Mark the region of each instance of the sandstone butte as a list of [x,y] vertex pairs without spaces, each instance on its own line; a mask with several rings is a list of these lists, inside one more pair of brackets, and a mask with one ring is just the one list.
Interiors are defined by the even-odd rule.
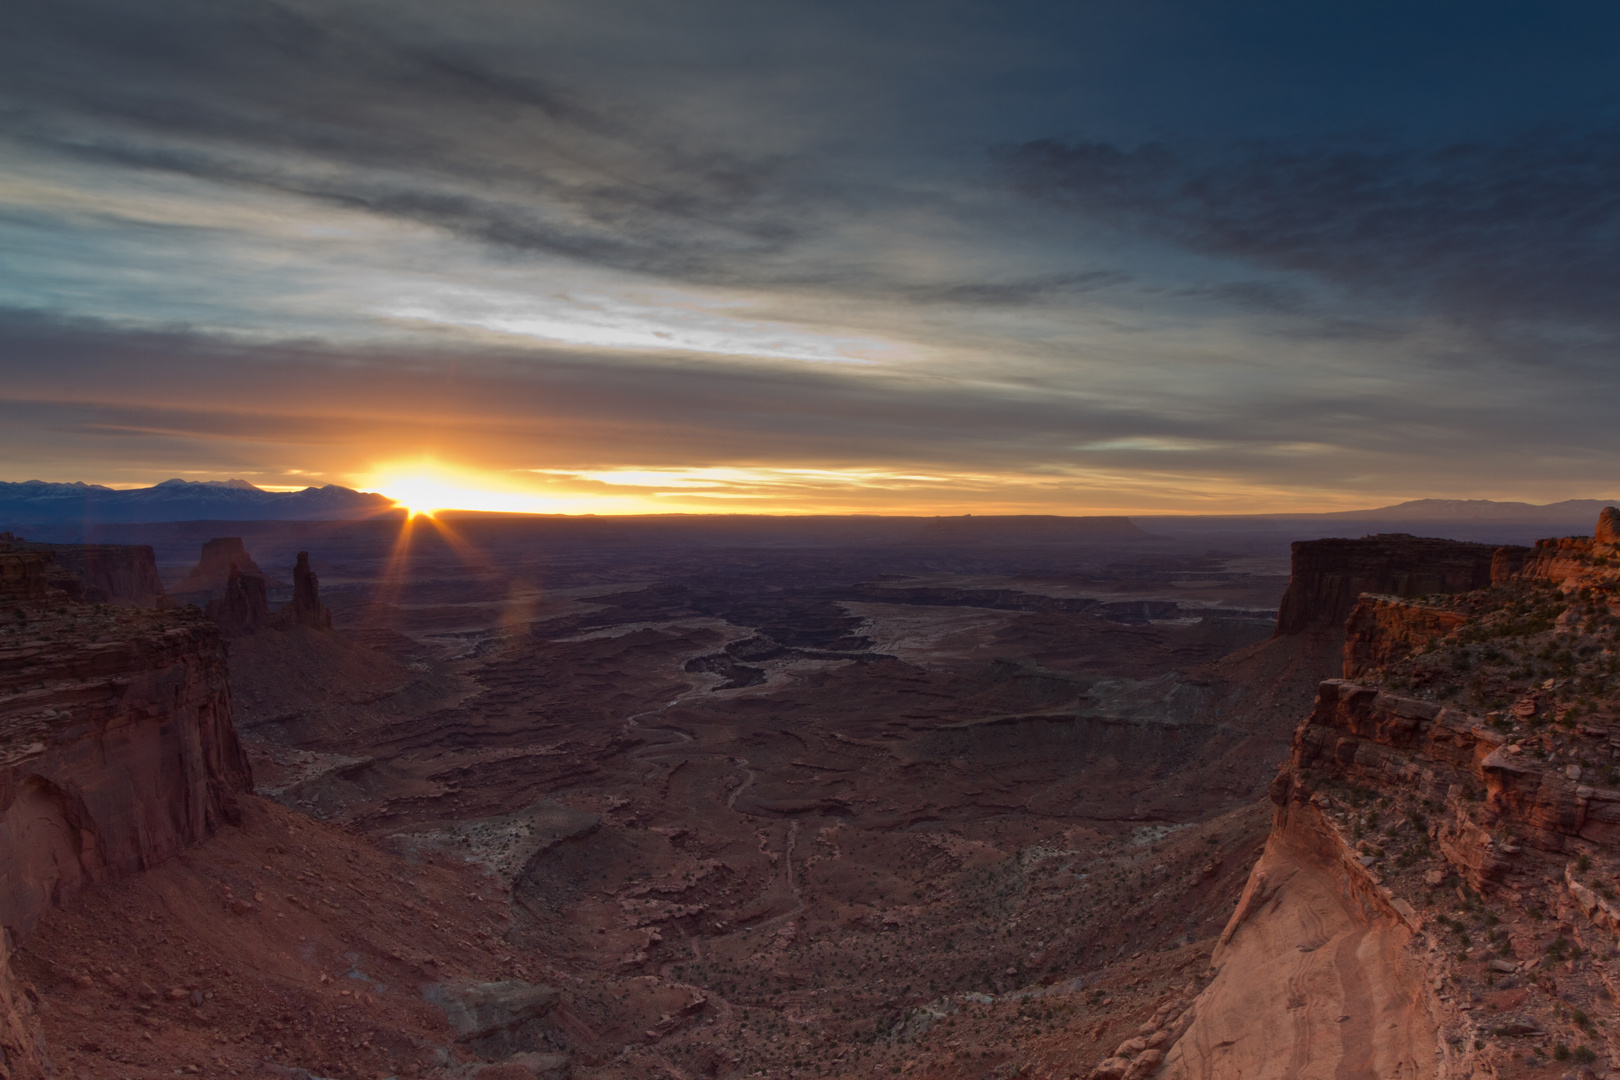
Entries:
[[[1118,1047],[1040,1075],[1122,1080],[1153,1078],[1600,1076],[1620,1064],[1620,770],[1620,696],[1613,690],[1620,611],[1620,537],[1612,508],[1592,536],[1500,549],[1396,536],[1299,544],[1278,633],[1344,641],[1342,676],[1323,682],[1270,789],[1271,831],[1213,952],[1205,979],[1158,991],[1159,1004]],[[220,627],[199,612],[76,601],[45,551],[0,539],[0,771],[0,1076],[26,1078],[58,1074],[42,1035],[47,1010],[69,1008],[87,1024],[111,1001],[131,1002],[131,1032],[158,1030],[204,1062],[222,1006],[261,1012],[259,1039],[281,1039],[368,1048],[386,1023],[404,1041],[397,1055],[454,1040],[487,1056],[446,1057],[410,1071],[491,1079],[566,1075],[567,1060],[513,1050],[512,1034],[540,1018],[581,1027],[559,988],[493,977],[467,939],[496,941],[501,923],[457,867],[426,862],[409,870],[357,837],[257,799],[234,725]],[[14,953],[47,910],[92,912],[86,941],[167,926],[154,940],[190,957],[195,939],[237,925],[236,946],[279,979],[256,1005],[252,979],[223,967],[156,974],[95,961],[59,979],[84,997],[48,1001],[11,972]],[[293,603],[277,619],[308,628],[329,626],[306,556],[300,554]],[[148,907],[103,908],[97,886],[120,878],[140,881]],[[945,1059],[918,1058],[903,1069],[913,1075],[964,1075]],[[701,997],[667,1002],[663,1025],[709,1008]],[[328,881],[324,900],[258,888],[272,878],[282,890]],[[364,974],[340,990],[327,971],[345,962]],[[124,1051],[80,1041],[111,1070]],[[383,980],[420,987],[415,997],[384,994]],[[266,1060],[260,1075],[309,1076]],[[159,1002],[172,1004],[180,1021],[154,1019]],[[348,917],[345,943],[332,941],[332,926]],[[207,1064],[172,1071],[213,1075]]]

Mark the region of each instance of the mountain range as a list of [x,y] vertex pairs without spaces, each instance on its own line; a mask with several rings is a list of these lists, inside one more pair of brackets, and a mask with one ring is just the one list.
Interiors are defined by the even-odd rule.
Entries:
[[[120,489],[80,482],[0,482],[0,525],[151,523],[202,520],[334,520],[369,517],[395,508],[388,496],[332,485],[287,492],[264,490],[244,480],[190,481],[176,478],[148,488]],[[1338,521],[1563,525],[1594,520],[1601,509],[1620,500],[1575,499],[1545,504],[1477,499],[1430,499],[1413,500],[1381,508],[1323,513],[1276,513],[1261,515],[1197,515],[1197,519],[1209,523],[1222,522],[1299,520],[1323,523]],[[1154,529],[1173,528],[1178,518],[1133,515],[1138,523],[1151,522]],[[964,527],[969,520],[948,519],[953,527]],[[1110,519],[1128,527],[1126,519]]]
[[395,502],[382,494],[361,492],[334,484],[289,492],[267,491],[239,478],[226,481],[191,481],[172,479],[148,488],[118,489],[80,482],[52,483],[35,480],[17,483],[0,482],[0,526],[85,523],[142,523],[199,520],[322,520],[367,517],[392,509]]
[[1316,516],[1347,520],[1412,521],[1485,521],[1552,522],[1578,521],[1584,523],[1594,520],[1604,507],[1616,505],[1616,500],[1571,499],[1547,504],[1477,499],[1460,500],[1430,498],[1409,501],[1383,508],[1328,513]]

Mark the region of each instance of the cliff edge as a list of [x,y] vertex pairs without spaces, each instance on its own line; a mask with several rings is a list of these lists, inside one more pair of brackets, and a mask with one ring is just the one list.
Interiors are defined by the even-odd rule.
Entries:
[[[26,937],[42,914],[86,886],[155,867],[238,815],[237,794],[251,789],[250,767],[234,732],[223,645],[216,627],[196,611],[162,611],[73,602],[46,581],[47,552],[0,550],[0,750],[0,918],[8,951]],[[28,993],[0,978],[0,1045],[11,1077],[35,1076],[41,1065],[26,1035],[30,1028]]]
[[[1091,1073],[1096,1078],[1491,1077],[1501,1079],[1549,1075],[1594,1078],[1620,1071],[1620,703],[1613,676],[1620,672],[1620,515],[1609,509],[1592,537],[1563,538],[1446,564],[1420,585],[1357,597],[1349,609],[1343,679],[1324,680],[1270,792],[1275,807],[1270,837],[1212,957],[1213,980],[1155,1047],[1113,1057]],[[1484,565],[1485,583],[1446,596],[1426,582],[1478,580]]]

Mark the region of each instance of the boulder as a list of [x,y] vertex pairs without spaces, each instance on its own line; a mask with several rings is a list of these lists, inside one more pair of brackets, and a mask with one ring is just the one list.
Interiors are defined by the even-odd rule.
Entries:
[[1145,1051],[1131,1063],[1124,1076],[1124,1080],[1145,1080],[1156,1072],[1162,1064],[1166,1055],[1162,1050],[1150,1049]]

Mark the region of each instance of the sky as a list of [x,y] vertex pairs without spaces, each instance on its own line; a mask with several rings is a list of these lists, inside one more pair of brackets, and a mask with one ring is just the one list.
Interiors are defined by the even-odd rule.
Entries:
[[719,2],[11,0],[0,13],[0,478],[143,486],[176,476],[285,488],[337,483],[448,506],[553,512],[1228,513],[1349,509],[1424,497],[1550,500],[1613,495],[1620,398],[1620,9],[1608,4],[1126,2]]

